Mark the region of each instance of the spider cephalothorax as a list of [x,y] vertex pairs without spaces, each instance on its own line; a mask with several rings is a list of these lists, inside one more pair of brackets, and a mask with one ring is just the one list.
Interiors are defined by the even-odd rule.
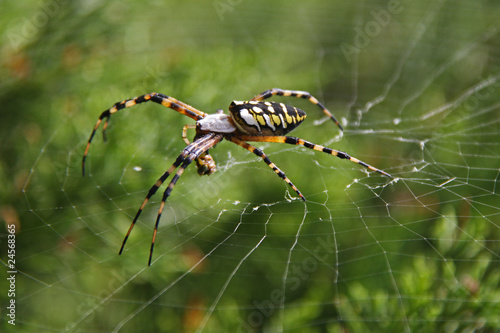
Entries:
[[[207,151],[224,139],[240,146],[257,155],[304,200],[306,199],[297,188],[275,164],[263,152],[246,141],[284,143],[302,146],[352,161],[386,176],[391,177],[388,173],[373,167],[343,152],[315,144],[296,137],[283,136],[298,126],[306,117],[306,113],[298,108],[280,103],[263,101],[275,95],[289,97],[289,96],[306,99],[320,108],[342,130],[341,126],[331,113],[314,97],[307,92],[303,91],[285,90],[274,88],[258,95],[249,101],[233,101],[229,107],[229,114],[225,114],[222,109],[213,114],[208,114],[199,110],[172,97],[157,93],[151,93],[117,103],[112,107],[101,114],[89,138],[82,160],[82,173],[85,174],[85,161],[92,139],[104,118],[103,133],[104,135],[110,116],[120,110],[143,102],[152,101],[174,110],[195,120],[197,124],[184,126],[182,136],[187,145],[170,168],[162,175],[150,189],[146,197],[134,218],[124,239],[119,254],[123,251],[125,244],[139,216],[149,200],[169,176],[177,169],[175,174],[165,190],[163,196],[157,216],[151,245],[148,265],[151,264],[152,254],[159,222],[166,201],[176,183],[188,165],[195,161],[200,175],[209,175],[216,171],[216,164]],[[188,128],[194,128],[196,133],[192,144],[187,138],[187,132]]]

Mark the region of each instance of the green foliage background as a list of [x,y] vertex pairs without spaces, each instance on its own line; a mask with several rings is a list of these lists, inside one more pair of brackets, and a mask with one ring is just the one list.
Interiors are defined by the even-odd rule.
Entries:
[[[1,52],[0,192],[2,220],[17,226],[16,245],[16,327],[7,324],[6,309],[8,284],[1,278],[2,321],[7,331],[37,332],[80,331],[85,332],[136,331],[274,332],[278,331],[319,332],[407,331],[490,332],[500,330],[499,199],[497,187],[500,152],[498,97],[500,5],[497,1],[257,1],[233,0],[197,1],[50,1],[3,2],[0,24]],[[285,101],[308,111],[308,119],[293,135],[346,151],[402,179],[389,185],[387,179],[373,175],[369,177],[356,165],[293,146],[261,145],[310,201],[289,200],[288,188],[254,155],[223,141],[212,151],[220,170],[212,176],[199,178],[193,167],[184,173],[169,201],[157,239],[153,266],[146,267],[149,244],[159,198],[151,201],[121,257],[116,255],[127,227],[151,185],[184,147],[180,128],[191,120],[157,105],[139,106],[112,116],[106,145],[98,133],[89,154],[89,176],[81,178],[81,159],[88,136],[100,113],[117,101],[157,90],[211,113],[235,100],[244,100],[272,87],[310,91],[344,122],[346,130],[341,141],[338,130],[329,123],[315,124],[323,115],[305,101]],[[471,98],[458,99],[489,77],[497,78],[477,102]],[[360,111],[394,79],[394,84],[378,106]],[[7,267],[7,232],[1,226],[2,262]],[[452,102],[455,108],[428,119],[422,116]],[[397,6],[398,12],[380,19],[392,6]],[[322,243],[323,260],[312,252]],[[372,36],[360,37],[359,32],[374,28]],[[317,265],[307,272],[307,263]]]

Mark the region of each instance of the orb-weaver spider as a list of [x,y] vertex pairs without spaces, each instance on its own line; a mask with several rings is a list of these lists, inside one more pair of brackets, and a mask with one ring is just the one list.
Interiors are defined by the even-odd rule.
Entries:
[[[152,255],[160,218],[166,201],[175,185],[187,166],[195,159],[199,175],[209,175],[216,171],[215,163],[212,157],[208,154],[208,150],[224,139],[232,142],[244,148],[258,156],[304,200],[306,199],[297,188],[275,164],[267,157],[263,151],[245,141],[285,143],[302,146],[349,160],[388,177],[392,177],[389,174],[351,156],[344,152],[324,147],[296,137],[283,136],[298,126],[306,117],[306,113],[298,108],[280,103],[262,101],[275,95],[301,98],[306,99],[317,106],[342,130],[341,126],[332,114],[314,97],[309,93],[304,91],[286,90],[274,88],[258,95],[249,101],[233,101],[229,107],[229,115],[220,110],[213,114],[208,114],[178,100],[172,97],[157,93],[152,93],[119,102],[101,114],[89,138],[82,160],[82,174],[85,175],[85,161],[92,139],[104,118],[103,133],[104,137],[110,116],[120,110],[143,102],[152,101],[174,110],[195,120],[197,125],[184,125],[182,136],[187,145],[172,165],[156,182],[150,189],[145,199],[136,214],[123,241],[119,254],[123,251],[126,242],[139,216],[150,199],[169,176],[178,168],[163,194],[154,229],[150,251],[148,265],[151,265]],[[195,128],[196,132],[193,142],[189,142],[186,136],[187,128]]]

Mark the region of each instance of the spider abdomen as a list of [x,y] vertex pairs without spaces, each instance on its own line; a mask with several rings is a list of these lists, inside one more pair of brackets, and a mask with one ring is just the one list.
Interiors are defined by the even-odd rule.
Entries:
[[291,131],[299,125],[307,116],[303,110],[281,103],[272,102],[242,101],[233,101],[229,107],[229,111],[233,120],[240,132],[250,135],[266,136],[283,135]]

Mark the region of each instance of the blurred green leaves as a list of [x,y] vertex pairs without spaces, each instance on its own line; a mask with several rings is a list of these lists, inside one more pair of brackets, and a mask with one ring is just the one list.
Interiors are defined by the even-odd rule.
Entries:
[[[138,2],[52,1],[2,3],[0,89],[0,179],[1,217],[8,223],[18,223],[19,328],[26,331],[110,331],[122,325],[125,331],[195,331],[205,322],[205,331],[369,331],[498,331],[499,298],[498,245],[498,105],[498,5],[492,1],[418,2],[401,1],[401,9],[347,62],[340,43],[354,43],[358,29],[366,29],[391,2],[293,1]],[[105,143],[99,130],[89,153],[87,177],[81,177],[81,158],[90,132],[101,112],[124,99],[154,91],[168,94],[209,113],[226,108],[232,100],[248,99],[271,87],[311,91],[347,128],[342,138],[331,123],[314,124],[323,117],[305,101],[276,98],[308,111],[308,120],[292,134],[345,151],[400,178],[389,185],[386,178],[366,174],[358,165],[295,146],[259,144],[310,201],[303,205],[261,160],[229,142],[221,142],[212,152],[220,171],[209,177],[199,177],[193,168],[186,170],[169,199],[159,228],[153,266],[145,268],[161,192],[149,202],[121,257],[117,253],[126,230],[151,185],[169,167],[184,146],[180,129],[192,120],[157,105],[143,105],[112,115]],[[320,244],[327,244],[322,252],[314,252]]]

